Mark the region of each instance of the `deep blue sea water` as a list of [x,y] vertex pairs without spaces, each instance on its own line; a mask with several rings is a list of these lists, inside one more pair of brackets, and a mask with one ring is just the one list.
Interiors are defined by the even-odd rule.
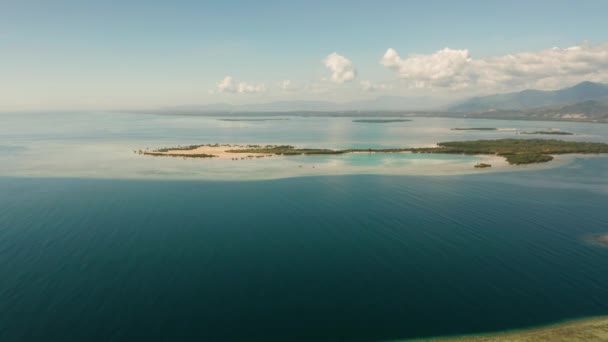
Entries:
[[[334,340],[367,341],[481,332],[525,327],[578,317],[608,314],[608,249],[585,243],[585,235],[608,231],[607,159],[601,158],[579,159],[573,167],[528,172],[436,177],[362,176],[307,177],[264,181],[234,182],[119,180],[0,177],[0,341],[105,341]],[[598,177],[591,186],[582,180]]]
[[[301,118],[264,122],[223,122],[216,118],[155,116],[111,113],[0,114],[0,341],[337,341],[370,341],[474,333],[529,327],[569,319],[608,314],[608,249],[586,242],[589,234],[608,233],[608,156],[562,157],[544,166],[494,168],[477,172],[472,167],[477,157],[430,155],[354,155],[323,158],[301,157],[240,162],[148,158],[133,153],[133,149],[202,143],[285,143],[301,146],[337,148],[415,146],[450,140],[528,138],[516,132],[557,128],[577,134],[562,139],[608,142],[608,126],[595,124],[420,118],[388,125],[352,123],[350,118]],[[499,127],[499,131],[452,131],[453,127]]]

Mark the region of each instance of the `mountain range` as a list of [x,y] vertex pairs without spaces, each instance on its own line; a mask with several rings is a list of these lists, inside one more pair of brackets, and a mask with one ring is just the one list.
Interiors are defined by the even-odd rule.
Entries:
[[437,109],[439,105],[447,106],[449,102],[445,101],[441,102],[434,98],[420,97],[380,96],[374,99],[339,103],[327,101],[280,101],[264,103],[238,105],[223,103],[219,103],[203,105],[192,105],[162,108],[167,111],[193,113],[194,112],[206,113],[253,112],[328,112],[351,111],[392,111],[413,110],[424,111]]
[[465,101],[449,107],[449,111],[464,112],[477,112],[493,110],[526,110],[543,107],[550,106],[569,104],[591,100],[601,102],[608,102],[608,84],[595,83],[586,81],[578,84],[574,86],[552,91],[533,90],[529,89],[518,92],[509,93],[478,97],[474,97]]
[[203,105],[180,106],[160,109],[152,112],[163,114],[200,115],[282,115],[351,116],[432,116],[501,119],[536,120],[556,120],[602,122],[608,122],[608,84],[596,83],[586,81],[574,86],[552,91],[534,90],[525,90],[517,92],[475,97],[451,105],[429,97],[411,97],[383,96],[374,99],[341,103],[326,101],[286,101],[241,105],[237,105],[222,103]]

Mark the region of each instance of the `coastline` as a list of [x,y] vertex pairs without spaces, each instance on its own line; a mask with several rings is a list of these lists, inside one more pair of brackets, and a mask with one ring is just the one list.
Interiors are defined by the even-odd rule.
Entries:
[[[17,177],[69,177],[115,179],[197,180],[218,181],[253,181],[318,176],[370,175],[401,176],[426,176],[435,177],[536,171],[554,169],[573,164],[578,160],[599,159],[608,158],[607,154],[568,154],[556,155],[552,162],[523,165],[510,165],[502,156],[493,155],[419,154],[406,152],[382,153],[355,152],[336,155],[290,156],[275,155],[271,157],[231,160],[232,154],[226,153],[226,158],[203,158],[208,160],[194,158],[172,157],[150,157],[151,163],[141,156],[121,147],[110,150],[113,154],[122,150],[122,163],[109,171],[93,167],[84,171],[75,164],[64,164],[64,170],[55,173],[51,167],[38,166],[20,170],[3,169],[2,175]],[[473,166],[478,163],[492,164],[490,168],[478,169]],[[132,165],[140,166],[136,171],[132,171]]]
[[554,323],[522,329],[495,332],[478,334],[427,338],[402,340],[404,342],[427,342],[431,341],[436,342],[497,342],[501,341],[520,342],[531,342],[536,341],[559,342],[608,341],[608,316],[598,316],[596,317],[583,318],[561,321]]
[[273,155],[268,153],[228,152],[226,151],[235,151],[248,149],[248,146],[234,145],[202,145],[192,149],[168,149],[162,152],[155,151],[149,152],[144,150],[143,154],[152,155],[161,155],[181,157],[189,157],[199,155],[207,155],[214,156],[211,158],[222,160],[231,160],[249,158],[273,157]]
[[190,158],[217,158],[238,160],[278,156],[291,156],[302,155],[306,156],[319,155],[340,155],[360,152],[367,153],[389,154],[406,152],[419,153],[463,155],[495,155],[504,157],[509,164],[514,165],[540,164],[552,161],[556,155],[581,153],[590,154],[608,153],[608,144],[593,142],[577,142],[552,139],[512,139],[505,139],[460,141],[440,142],[429,148],[369,148],[339,149],[317,148],[299,148],[289,145],[248,145],[214,144],[179,146],[171,148],[166,147],[154,150],[134,150],[133,153],[154,156],[177,157]]

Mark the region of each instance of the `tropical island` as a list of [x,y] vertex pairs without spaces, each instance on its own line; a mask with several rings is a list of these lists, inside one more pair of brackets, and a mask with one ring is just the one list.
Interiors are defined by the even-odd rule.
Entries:
[[355,119],[357,120],[352,120],[352,122],[361,123],[387,123],[404,122],[408,122],[413,120],[407,119]]
[[598,143],[574,142],[569,142],[557,140],[533,139],[499,139],[495,140],[481,140],[437,143],[437,147],[431,148],[419,148],[414,152],[421,153],[438,153],[457,154],[480,155],[498,155],[504,157],[509,164],[520,165],[547,162],[553,160],[552,154],[583,153],[608,153],[608,144]]
[[430,153],[476,155],[495,155],[504,157],[509,164],[518,165],[549,162],[554,159],[553,155],[566,154],[591,154],[608,153],[608,144],[593,142],[576,142],[551,139],[499,139],[493,140],[457,141],[439,143],[434,147],[412,148],[388,148],[348,149],[338,150],[323,148],[296,148],[290,145],[251,145],[215,144],[193,145],[173,147],[167,147],[150,151],[146,150],[133,151],[136,153],[146,155],[191,158],[213,158],[237,160],[278,156],[311,155],[335,155],[351,153]]

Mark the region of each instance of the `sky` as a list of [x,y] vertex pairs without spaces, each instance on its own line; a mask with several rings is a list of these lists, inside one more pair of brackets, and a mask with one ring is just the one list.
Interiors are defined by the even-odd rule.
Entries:
[[0,0],[0,110],[127,109],[142,109],[212,103],[239,104],[297,100],[318,100],[344,102],[386,96],[396,96],[450,100],[479,95],[528,89],[557,89],[586,80],[608,82],[608,1],[515,0],[507,1],[316,1],[233,1],[132,1]]

